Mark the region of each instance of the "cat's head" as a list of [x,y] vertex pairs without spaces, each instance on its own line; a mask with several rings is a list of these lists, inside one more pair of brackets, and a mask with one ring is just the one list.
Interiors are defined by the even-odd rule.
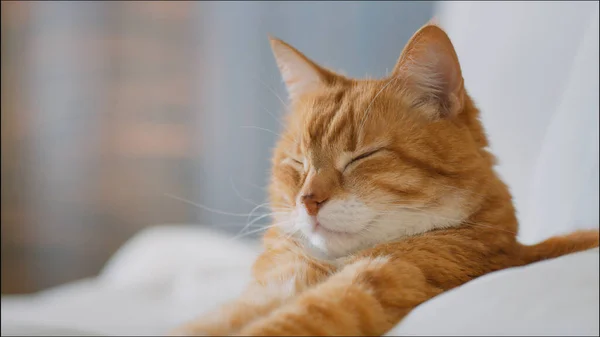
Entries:
[[283,235],[292,235],[313,249],[331,258],[339,257],[376,244],[437,229],[460,225],[481,204],[494,160],[485,149],[487,141],[478,118],[478,113],[465,91],[458,58],[446,33],[435,25],[429,24],[420,29],[407,44],[391,74],[383,79],[350,79],[323,68],[281,40],[271,38],[272,49],[290,97],[286,126],[274,152],[270,191],[275,220]]

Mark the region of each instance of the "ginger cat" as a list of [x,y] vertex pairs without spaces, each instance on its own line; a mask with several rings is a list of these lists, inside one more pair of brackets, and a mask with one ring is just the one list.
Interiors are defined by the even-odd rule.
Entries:
[[253,265],[254,280],[240,298],[175,331],[174,335],[261,335],[268,336],[303,335],[383,335],[404,318],[413,308],[439,294],[487,273],[597,247],[599,242],[598,230],[583,231],[550,239],[533,246],[522,245],[515,240],[518,226],[509,190],[494,171],[495,159],[487,150],[488,143],[474,103],[465,90],[457,56],[447,34],[435,24],[427,24],[416,33],[407,44],[390,76],[383,79],[350,79],[323,68],[283,41],[271,38],[271,45],[291,100],[287,126],[274,152],[270,190],[271,204],[276,213],[275,224],[264,236],[265,251]]

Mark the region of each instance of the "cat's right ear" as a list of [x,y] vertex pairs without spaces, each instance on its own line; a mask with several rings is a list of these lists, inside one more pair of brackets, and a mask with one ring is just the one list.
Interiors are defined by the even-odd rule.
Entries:
[[279,39],[269,36],[270,43],[279,69],[291,100],[294,100],[305,94],[319,90],[319,88],[332,82],[336,76],[333,73],[321,67],[290,45]]

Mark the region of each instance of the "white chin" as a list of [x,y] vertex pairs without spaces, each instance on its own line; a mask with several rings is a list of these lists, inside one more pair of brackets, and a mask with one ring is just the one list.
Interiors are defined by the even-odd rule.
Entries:
[[[355,197],[350,197],[345,199],[339,199],[328,201],[315,217],[308,214],[305,208],[299,203],[294,212],[293,217],[294,228],[300,230],[307,243],[307,249],[310,251],[315,251],[319,253],[318,255],[330,258],[336,258],[345,256],[354,252],[368,244],[370,234],[364,228],[373,220],[376,214],[367,206]],[[315,230],[314,224],[318,224]]]
[[347,233],[330,231],[320,226],[314,231],[310,230],[303,233],[311,247],[307,248],[314,248],[310,251],[316,250],[322,258],[337,258],[345,256],[355,251],[360,247],[362,239],[357,233]]

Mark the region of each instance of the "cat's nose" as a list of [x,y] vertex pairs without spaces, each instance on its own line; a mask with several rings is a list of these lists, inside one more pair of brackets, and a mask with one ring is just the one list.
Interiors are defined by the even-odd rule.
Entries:
[[298,201],[304,205],[307,212],[310,216],[316,216],[327,200],[331,198],[334,194],[339,185],[338,184],[338,179],[337,172],[332,169],[322,168],[319,173],[314,169],[310,170],[305,180],[303,187],[300,191]]
[[312,216],[316,216],[319,210],[322,206],[327,200],[327,196],[314,193],[308,193],[310,194],[305,194],[301,196],[301,200],[304,205],[306,209],[308,214]]

